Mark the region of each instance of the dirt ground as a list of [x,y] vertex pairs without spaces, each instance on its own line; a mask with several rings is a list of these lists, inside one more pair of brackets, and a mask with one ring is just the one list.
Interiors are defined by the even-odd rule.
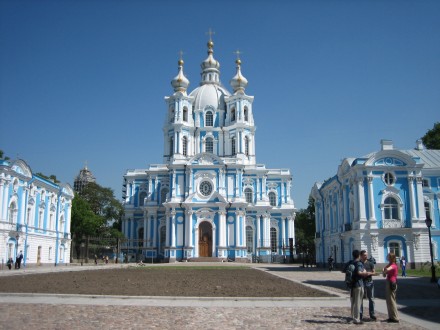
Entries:
[[0,283],[0,292],[17,293],[47,293],[70,294],[122,295],[135,296],[177,296],[200,297],[327,297],[331,294],[289,281],[261,271],[244,267],[135,267],[131,268],[79,271],[8,276],[2,277]]

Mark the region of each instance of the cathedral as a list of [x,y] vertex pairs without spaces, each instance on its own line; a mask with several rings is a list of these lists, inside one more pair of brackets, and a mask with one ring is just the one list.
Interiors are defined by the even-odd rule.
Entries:
[[158,261],[205,260],[231,260],[244,262],[251,260],[271,261],[274,257],[289,255],[289,241],[295,245],[294,232],[295,207],[291,195],[292,176],[289,169],[268,169],[265,165],[256,163],[256,146],[253,102],[255,98],[244,93],[248,82],[241,72],[241,59],[236,59],[236,73],[230,81],[232,92],[222,85],[220,77],[220,64],[214,57],[214,42],[210,39],[207,45],[207,57],[201,64],[201,84],[190,92],[188,88],[189,82],[183,71],[183,60],[178,60],[178,74],[171,82],[173,93],[165,98],[163,137],[164,141],[163,164],[150,165],[147,169],[128,170],[124,175],[123,196],[125,211],[122,230],[127,239],[127,245],[122,247],[127,253]]

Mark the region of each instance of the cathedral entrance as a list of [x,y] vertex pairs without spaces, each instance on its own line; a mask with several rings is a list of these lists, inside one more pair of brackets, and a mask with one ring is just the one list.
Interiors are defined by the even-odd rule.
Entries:
[[212,227],[211,223],[205,221],[199,224],[199,257],[212,257]]

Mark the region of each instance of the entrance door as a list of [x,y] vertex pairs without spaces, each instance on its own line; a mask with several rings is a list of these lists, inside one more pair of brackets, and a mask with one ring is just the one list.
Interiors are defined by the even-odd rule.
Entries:
[[212,225],[208,222],[205,221],[200,224],[199,229],[199,256],[202,257],[212,257]]

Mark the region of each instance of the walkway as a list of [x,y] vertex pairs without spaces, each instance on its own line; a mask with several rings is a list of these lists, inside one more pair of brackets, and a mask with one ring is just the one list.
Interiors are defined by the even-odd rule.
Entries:
[[[166,328],[193,329],[307,329],[323,328],[328,329],[339,329],[354,328],[348,321],[350,315],[348,293],[343,287],[343,273],[318,270],[314,268],[301,268],[297,266],[273,264],[250,264],[251,267],[297,282],[337,294],[335,298],[224,298],[152,297],[91,296],[32,294],[0,294],[0,328],[16,329],[26,327],[37,329],[58,329],[62,328],[89,329],[103,328],[116,329],[128,328],[135,329]],[[376,299],[378,322],[368,321],[358,327],[368,329],[436,329],[440,327],[440,290],[426,279],[410,278],[399,279],[398,299],[401,324],[386,324],[386,306],[383,299]],[[2,276],[60,271],[79,271],[93,268],[126,267],[126,265],[109,265],[71,266],[31,268],[17,271],[0,270],[0,281]],[[384,283],[383,278],[376,278],[376,290],[380,298]],[[179,263],[182,267],[194,265],[190,263]],[[237,264],[227,263],[221,265],[228,266]]]

